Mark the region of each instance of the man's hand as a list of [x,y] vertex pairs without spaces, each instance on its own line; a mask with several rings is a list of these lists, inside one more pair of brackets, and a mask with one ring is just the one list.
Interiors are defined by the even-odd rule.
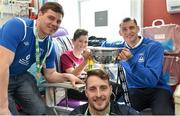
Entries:
[[68,79],[71,83],[74,88],[76,88],[76,84],[79,83],[79,84],[83,84],[84,82],[77,77],[72,74],[67,74],[68,78],[67,76]]
[[129,49],[127,48],[123,48],[119,54],[118,55],[117,59],[120,60],[127,60],[133,56]]

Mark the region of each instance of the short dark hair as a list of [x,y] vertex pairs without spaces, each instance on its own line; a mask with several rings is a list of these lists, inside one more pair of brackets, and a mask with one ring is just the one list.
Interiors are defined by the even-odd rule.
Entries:
[[84,29],[77,29],[74,33],[73,39],[74,41],[78,38],[83,35],[86,35],[84,36],[88,35],[88,31]]
[[94,69],[87,71],[87,77],[85,81],[87,87],[87,81],[90,76],[96,76],[103,80],[107,80],[110,85],[109,77],[108,72],[107,74],[104,70],[100,69]]
[[133,21],[137,26],[137,22],[135,18],[133,18],[127,17],[123,19],[119,25],[119,26],[123,25],[121,24],[129,21]]
[[55,12],[62,14],[62,16],[64,16],[64,12],[63,8],[59,3],[55,2],[47,2],[40,8],[39,12],[40,11],[43,13],[47,12],[48,9],[49,11],[49,9]]

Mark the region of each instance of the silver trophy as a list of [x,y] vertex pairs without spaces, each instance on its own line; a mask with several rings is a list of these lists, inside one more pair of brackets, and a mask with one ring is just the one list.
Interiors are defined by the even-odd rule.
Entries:
[[102,64],[106,64],[115,63],[117,57],[119,52],[120,52],[121,48],[112,48],[98,47],[88,47],[90,50],[92,54],[92,57],[95,63]]
[[118,54],[122,49],[123,48],[114,48],[98,47],[88,47],[88,49],[90,49],[93,61],[94,61],[94,64],[92,69],[100,68],[101,69],[105,70],[110,76],[110,80],[114,82],[116,82],[117,79],[118,63],[116,63]]

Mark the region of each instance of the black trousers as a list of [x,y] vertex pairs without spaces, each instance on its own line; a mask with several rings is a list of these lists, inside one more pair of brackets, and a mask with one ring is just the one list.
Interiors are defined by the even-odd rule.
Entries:
[[174,115],[174,106],[172,94],[167,90],[160,88],[137,88],[139,89],[135,88],[137,89],[129,89],[129,95],[131,104],[133,108],[139,111],[141,111],[146,108],[151,108],[154,115]]

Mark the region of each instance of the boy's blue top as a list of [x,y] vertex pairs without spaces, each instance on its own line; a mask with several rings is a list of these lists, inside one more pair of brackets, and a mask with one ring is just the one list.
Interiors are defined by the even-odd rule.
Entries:
[[[30,19],[25,19],[21,20],[17,18],[13,18],[5,23],[0,30],[0,45],[4,46],[5,47],[15,53],[14,59],[11,65],[10,66],[10,75],[16,75],[21,74],[27,71],[34,62],[36,62],[36,55],[35,40],[36,42],[34,31],[36,27],[35,26],[36,22]],[[44,67],[49,68],[54,68],[55,55],[55,51],[52,42],[50,42],[50,46],[48,49],[47,45],[49,40],[51,41],[51,37],[49,35],[42,40],[39,40],[40,54],[41,54],[40,58],[41,62],[47,52],[49,53],[47,58],[46,59],[46,63],[45,61]]]
[[[141,39],[137,46],[134,48],[129,48],[133,56],[134,57],[132,57],[126,61],[125,60],[121,61],[121,63],[123,66],[126,72],[126,77],[129,89],[130,88],[162,88],[170,90],[170,88],[166,80],[164,76],[163,78],[163,62],[164,50],[160,43],[148,38],[145,38],[141,37]],[[120,44],[119,45],[120,48],[124,47],[128,47],[126,43],[124,42]]]

